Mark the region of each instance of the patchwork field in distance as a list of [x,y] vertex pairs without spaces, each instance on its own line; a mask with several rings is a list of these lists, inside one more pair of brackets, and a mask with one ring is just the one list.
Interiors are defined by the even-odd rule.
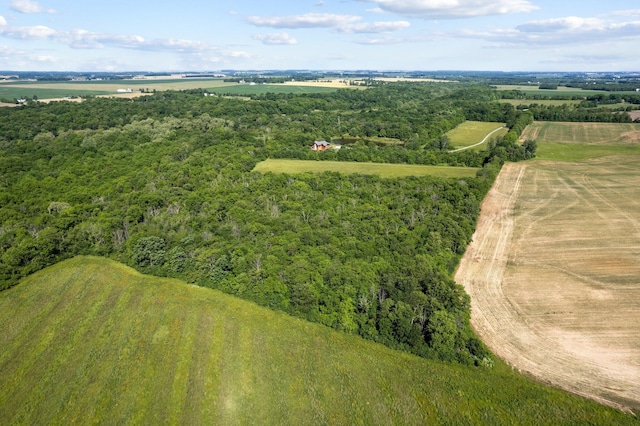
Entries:
[[0,295],[0,413],[5,424],[292,424],[393,424],[414,425],[437,424],[637,424],[635,417],[526,379],[499,362],[492,370],[429,361],[350,335],[272,311],[213,290],[198,287],[175,280],[144,276],[125,266],[103,258],[77,257],[36,273]]
[[423,165],[357,162],[300,160],[278,159],[268,159],[257,164],[253,171],[264,173],[269,172],[295,174],[311,172],[311,173],[334,172],[349,174],[356,174],[375,175],[385,178],[416,176],[435,176],[449,178],[460,178],[475,177],[479,169],[470,167],[431,166]]
[[640,239],[640,173],[640,126],[635,124],[573,123],[534,123],[525,130],[521,138],[532,138],[538,141],[537,159],[531,162],[506,164],[483,202],[476,232],[456,274],[456,281],[464,285],[472,300],[472,323],[477,332],[495,353],[519,370],[568,390],[614,406],[640,410],[640,349],[637,338],[640,333]]

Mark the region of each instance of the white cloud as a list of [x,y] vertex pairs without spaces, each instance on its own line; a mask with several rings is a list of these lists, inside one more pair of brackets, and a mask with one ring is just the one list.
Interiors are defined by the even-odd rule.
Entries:
[[246,20],[256,26],[263,26],[267,27],[296,29],[305,28],[332,28],[341,33],[384,33],[402,30],[410,26],[409,22],[405,21],[376,22],[370,23],[361,23],[362,17],[350,15],[343,15],[312,13],[301,15],[285,16],[279,17],[275,16],[269,17],[250,16]]
[[402,38],[386,37],[384,38],[378,38],[360,41],[356,42],[359,44],[366,45],[381,45],[398,44],[402,44],[407,42],[407,40]]
[[279,17],[275,16],[269,17],[251,16],[247,18],[247,21],[255,26],[296,29],[301,28],[333,28],[343,26],[363,19],[359,16],[347,15],[342,15],[323,13],[308,13],[301,15],[283,16]]
[[11,9],[20,13],[28,14],[43,13],[48,13],[52,14],[57,12],[53,9],[46,9],[37,2],[28,0],[14,0],[11,5]]
[[634,9],[630,10],[626,10],[616,11],[609,14],[612,16],[626,16],[624,17],[633,16],[640,16],[640,9]]
[[595,18],[584,18],[571,16],[562,18],[534,21],[517,26],[513,29],[498,29],[487,31],[464,30],[456,34],[448,34],[449,37],[456,36],[467,38],[482,39],[496,43],[496,46],[520,45],[539,46],[577,44],[596,44],[635,39],[640,40],[640,21],[617,22]]
[[0,14],[0,26],[6,26],[7,24],[7,23],[6,19],[2,16]]
[[26,40],[24,39],[46,39],[56,35],[57,31],[45,26],[40,25],[36,26],[20,27],[15,27],[4,25],[0,30],[0,35],[9,38]]
[[33,58],[34,61],[42,63],[55,63],[59,62],[59,58],[49,55],[40,55]]
[[[165,39],[154,39],[148,40],[138,35],[127,35],[99,33],[80,29],[68,31],[62,31],[43,26],[14,27],[5,25],[0,27],[0,37],[22,40],[46,40],[58,43],[76,49],[100,49],[105,47],[141,51],[177,53],[182,55],[197,58],[204,58],[210,62],[214,60],[224,62],[229,59],[241,59],[249,57],[248,53],[241,51],[230,51],[221,47],[202,42],[189,40],[169,38]],[[31,62],[38,60],[30,57]]]
[[384,11],[411,17],[434,19],[449,19],[466,18],[491,15],[500,15],[526,12],[530,12],[539,8],[527,0],[360,0],[367,2],[376,4]]
[[568,32],[600,30],[606,28],[606,23],[600,19],[594,18],[582,18],[574,16],[552,19],[540,21],[534,21],[520,25],[516,27],[519,31],[531,33]]
[[262,42],[267,45],[293,45],[297,44],[297,40],[286,33],[282,32],[283,33],[269,34],[263,34],[255,35],[253,38]]
[[338,29],[339,32],[348,33],[385,33],[397,31],[407,28],[411,25],[406,21],[394,21],[392,22],[385,22],[363,23],[355,24],[346,26]]

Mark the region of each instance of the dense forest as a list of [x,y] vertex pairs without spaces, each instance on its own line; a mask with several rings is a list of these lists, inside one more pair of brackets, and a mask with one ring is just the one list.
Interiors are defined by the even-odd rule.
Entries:
[[[132,100],[91,98],[81,103],[61,102],[0,109],[0,290],[15,285],[20,278],[61,260],[80,254],[108,256],[155,275],[178,277],[195,284],[218,289],[258,303],[427,357],[473,364],[488,362],[488,353],[469,327],[469,296],[450,278],[474,231],[480,203],[504,161],[528,159],[535,154],[535,142],[517,143],[520,132],[534,119],[534,113],[496,102],[497,95],[490,87],[464,84],[392,84],[361,90],[345,89],[329,94],[305,95],[261,94],[248,99],[204,96],[202,91],[160,93]],[[251,172],[257,162],[269,157],[480,166],[477,177],[462,180],[426,177],[384,179],[374,176],[331,173],[292,175]],[[511,130],[507,135],[492,141],[486,151],[448,152],[442,142],[444,133],[468,119],[505,122]],[[312,140],[344,137],[360,140],[342,150],[319,153],[309,150]],[[366,137],[394,139],[400,143],[388,145],[365,142]]]

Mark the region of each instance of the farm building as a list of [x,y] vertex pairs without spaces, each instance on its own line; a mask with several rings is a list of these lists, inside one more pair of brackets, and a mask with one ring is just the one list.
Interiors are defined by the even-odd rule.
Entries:
[[313,145],[312,145],[311,149],[315,151],[324,151],[328,149],[331,145],[329,142],[322,140],[324,141],[314,141]]

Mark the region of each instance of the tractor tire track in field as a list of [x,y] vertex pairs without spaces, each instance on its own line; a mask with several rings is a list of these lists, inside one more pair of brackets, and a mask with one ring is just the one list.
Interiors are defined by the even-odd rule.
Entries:
[[630,168],[621,170],[614,159],[562,165],[545,162],[506,164],[482,204],[477,229],[454,277],[471,296],[471,322],[477,333],[496,355],[521,372],[544,382],[623,410],[640,410],[640,253],[639,214],[636,188],[640,187],[640,176],[635,176],[640,159],[636,158]]

